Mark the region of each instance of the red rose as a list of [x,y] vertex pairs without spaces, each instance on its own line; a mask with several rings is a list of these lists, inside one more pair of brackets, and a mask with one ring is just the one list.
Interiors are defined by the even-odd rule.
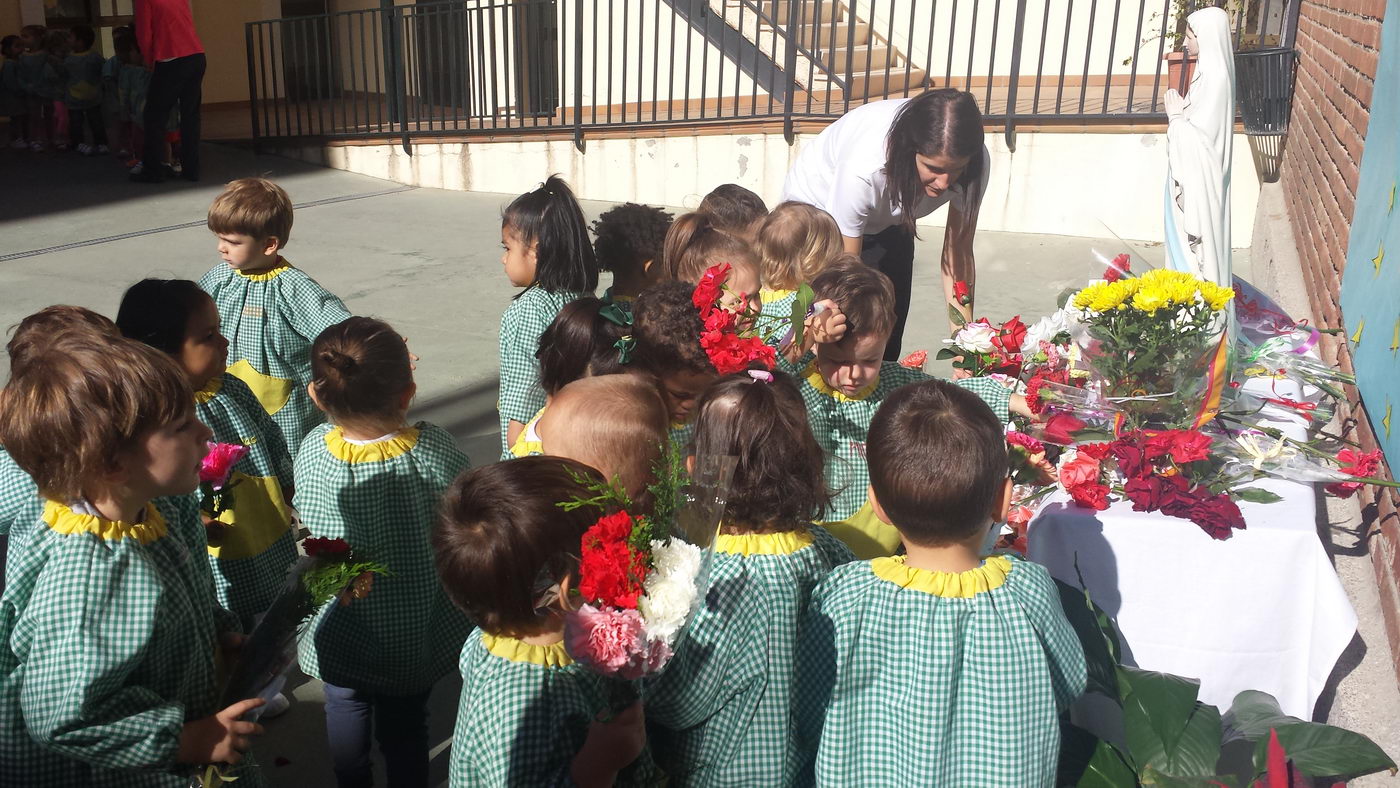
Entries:
[[956,302],[960,305],[966,306],[971,304],[972,300],[969,285],[964,281],[959,280],[954,282],[953,287],[953,292]]
[[917,350],[907,355],[904,359],[899,362],[901,366],[914,369],[922,369],[926,363],[928,355],[927,350]]
[[1074,442],[1073,433],[1084,428],[1087,424],[1067,412],[1054,413],[1045,423],[1042,432],[1042,436],[1045,441],[1060,445],[1069,445]]
[[1077,446],[1076,449],[1079,454],[1085,455],[1097,460],[1102,460],[1108,457],[1111,452],[1111,444],[1105,443],[1085,443]]
[[312,537],[303,540],[303,547],[307,555],[311,557],[334,557],[344,555],[350,551],[350,546],[345,540],[337,538]]
[[1152,469],[1141,446],[1129,437],[1125,436],[1109,445],[1118,464],[1119,468],[1128,478],[1139,478],[1151,475]]
[[1103,510],[1108,508],[1108,500],[1109,488],[1102,484],[1085,484],[1070,488],[1068,490],[1075,504],[1084,508],[1091,508],[1097,510]]
[[1147,512],[1160,510],[1166,505],[1182,503],[1189,507],[1196,499],[1189,497],[1187,481],[1179,475],[1168,477],[1149,475],[1148,476],[1128,479],[1124,486],[1125,495],[1133,504],[1134,511]]
[[1125,253],[1117,255],[1112,261],[1109,268],[1105,270],[1104,279],[1109,282],[1115,282],[1122,278],[1126,273],[1130,272],[1130,256]]
[[[1146,456],[1150,459],[1157,459],[1168,455],[1177,465],[1207,459],[1212,442],[1209,437],[1195,430],[1165,430],[1150,433],[1143,445]],[[1144,433],[1134,433],[1138,437]]]
[[1019,353],[1027,333],[1027,328],[1017,315],[1010,319],[1003,324],[992,340],[993,344],[1001,349],[1008,355]]
[[1237,505],[1225,492],[1200,499],[1189,509],[1189,518],[1214,539],[1222,540],[1230,537],[1232,529],[1245,529],[1245,523]]
[[1060,480],[1064,487],[1072,493],[1074,488],[1098,483],[1101,469],[1100,461],[1082,453],[1077,453],[1073,460],[1062,464],[1059,469]]

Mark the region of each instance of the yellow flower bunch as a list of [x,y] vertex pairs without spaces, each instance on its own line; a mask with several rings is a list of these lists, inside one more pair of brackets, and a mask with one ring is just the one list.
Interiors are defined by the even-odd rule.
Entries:
[[1073,300],[1074,306],[1095,313],[1132,308],[1140,312],[1153,315],[1160,309],[1195,304],[1198,292],[1202,301],[1213,311],[1220,311],[1234,295],[1233,290],[1198,278],[1184,272],[1156,268],[1136,278],[1127,278],[1112,282],[1098,282],[1090,285],[1076,294]]

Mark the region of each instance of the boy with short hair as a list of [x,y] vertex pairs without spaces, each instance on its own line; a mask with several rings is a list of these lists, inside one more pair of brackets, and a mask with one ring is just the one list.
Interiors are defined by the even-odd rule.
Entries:
[[616,478],[634,502],[645,499],[648,485],[654,482],[654,468],[661,455],[670,424],[669,415],[662,397],[651,379],[644,375],[610,374],[581,378],[566,385],[557,392],[538,423],[541,454],[565,457],[593,466],[610,479]]
[[1084,691],[1087,670],[1081,645],[1063,612],[1054,582],[1044,568],[1011,555],[980,556],[987,531],[1006,516],[1012,491],[1001,418],[974,394],[942,380],[927,380],[891,392],[870,424],[869,496],[877,517],[896,528],[907,554],[836,567],[812,596],[799,655],[795,716],[816,785],[905,785],[913,774],[921,784],[945,786],[1053,786],[1059,753],[1059,715]]
[[708,215],[712,224],[717,228],[742,240],[750,246],[756,245],[759,228],[768,214],[767,206],[757,193],[736,184],[728,183],[716,187],[703,198],[696,211]]
[[322,331],[351,317],[341,300],[282,257],[293,223],[293,207],[287,192],[266,178],[246,178],[232,181],[210,206],[207,225],[218,237],[218,251],[224,262],[208,271],[198,283],[215,300],[228,343],[229,372],[246,383],[281,430],[294,460],[304,436],[325,417],[311,400],[306,388],[311,382],[310,346]]
[[602,270],[612,272],[613,282],[602,298],[605,302],[621,304],[630,311],[630,305],[641,292],[661,278],[664,242],[673,218],[671,214],[659,208],[630,202],[618,205],[602,213],[592,225],[595,256]]

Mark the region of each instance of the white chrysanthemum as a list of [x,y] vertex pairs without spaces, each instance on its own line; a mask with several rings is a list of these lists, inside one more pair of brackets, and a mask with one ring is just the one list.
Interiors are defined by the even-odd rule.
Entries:
[[648,637],[670,644],[686,621],[698,592],[696,585],[702,562],[702,553],[699,547],[673,537],[663,541],[655,539],[652,543],[653,568],[644,582],[644,594],[637,607],[644,617]]

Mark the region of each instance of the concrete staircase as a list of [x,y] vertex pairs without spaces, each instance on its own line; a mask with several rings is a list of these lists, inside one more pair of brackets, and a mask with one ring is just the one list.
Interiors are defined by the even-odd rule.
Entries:
[[[794,41],[797,46],[794,80],[807,94],[839,100],[879,99],[893,94],[916,93],[928,85],[926,72],[908,62],[908,58],[877,34],[872,34],[870,23],[854,16],[847,4],[833,0],[707,0],[712,11],[752,43],[781,69],[786,62],[788,48]],[[790,40],[787,26],[790,17],[795,15],[794,30]]]

